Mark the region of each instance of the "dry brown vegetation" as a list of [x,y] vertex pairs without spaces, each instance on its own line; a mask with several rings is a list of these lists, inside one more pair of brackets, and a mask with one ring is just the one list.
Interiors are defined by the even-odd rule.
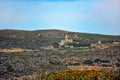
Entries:
[[9,49],[0,49],[0,52],[7,52],[5,53],[17,52],[29,51],[33,51],[29,49],[16,48],[11,48]]

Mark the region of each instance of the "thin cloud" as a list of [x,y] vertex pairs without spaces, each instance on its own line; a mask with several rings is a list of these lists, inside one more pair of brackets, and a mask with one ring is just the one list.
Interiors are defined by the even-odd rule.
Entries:
[[79,13],[75,13],[63,12],[50,12],[52,13],[47,13],[40,15],[40,19],[41,18],[44,20],[50,20],[57,21],[55,20],[60,21],[72,21],[70,22],[74,21],[72,22],[80,20],[80,17],[82,20],[83,16],[83,15]]
[[[46,26],[46,30],[48,28],[62,28],[68,30],[81,31],[96,32],[102,32],[107,31],[106,33],[116,34],[120,34],[119,27],[120,29],[120,22],[119,24],[120,18],[120,11],[119,9],[120,5],[120,1],[118,0],[93,0],[87,1],[83,0],[63,1],[36,1],[30,0],[32,1],[17,1],[15,2],[9,1],[2,3],[0,3],[0,23],[2,23],[2,26],[1,24],[0,29],[3,25],[6,29],[9,25],[9,28],[13,26],[14,28],[18,28],[17,27],[21,29],[24,28],[32,26],[31,27],[26,29],[35,29],[35,27],[41,29],[45,28]],[[98,30],[98,27],[101,27],[100,30]],[[115,31],[111,33],[110,31]],[[109,30],[107,29],[112,28]],[[87,29],[90,28],[89,30]],[[16,5],[13,5],[14,4]],[[102,30],[103,29],[105,30]]]
[[90,13],[93,18],[96,18],[96,20],[104,22],[116,24],[120,25],[118,21],[120,21],[120,14],[119,16],[120,12],[120,8],[119,10],[120,4],[120,0],[113,0],[115,1],[111,0],[103,0],[99,1],[95,1],[95,2],[91,4],[90,9],[91,9],[91,13]]

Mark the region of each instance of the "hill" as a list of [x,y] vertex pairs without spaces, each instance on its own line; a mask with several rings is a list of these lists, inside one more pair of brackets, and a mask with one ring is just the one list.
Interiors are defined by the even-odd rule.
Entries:
[[[64,70],[69,69],[69,66],[77,66],[81,65],[94,66],[111,67],[113,72],[114,72],[114,68],[112,67],[113,65],[117,67],[118,70],[120,67],[120,44],[116,46],[112,46],[105,48],[96,48],[92,50],[90,47],[90,44],[98,44],[96,43],[100,40],[102,41],[102,45],[113,45],[113,41],[115,41],[119,42],[120,40],[120,36],[105,35],[95,34],[82,33],[72,32],[60,30],[39,30],[33,31],[15,30],[0,30],[0,79],[2,78],[13,79],[15,77],[19,77],[33,74],[35,72],[41,71],[45,72],[52,71],[54,72]],[[65,44],[61,45],[59,44],[60,42]],[[115,73],[119,73],[119,69],[118,71]]]
[[52,29],[54,30],[40,30],[32,31],[16,30],[0,30],[0,48],[6,48],[17,47],[31,49],[39,49],[41,47],[52,45],[54,43],[58,43],[62,40],[64,39],[66,33],[67,35],[68,33],[68,37],[72,39],[75,39],[76,41],[75,36],[76,35],[77,35],[77,39],[79,42],[82,41],[80,42],[84,41],[88,41],[94,43],[98,41],[98,40],[102,40],[104,42],[119,41],[120,41],[120,36],[106,35],[94,34],[84,33],[72,32],[60,30],[56,30]]

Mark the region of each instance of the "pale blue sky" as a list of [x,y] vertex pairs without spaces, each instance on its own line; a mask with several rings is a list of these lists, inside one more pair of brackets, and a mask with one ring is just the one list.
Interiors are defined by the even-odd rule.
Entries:
[[51,29],[59,29],[71,31],[80,32],[94,33],[103,34],[116,35],[120,35],[120,8],[119,10],[120,4],[120,0],[0,0],[0,29],[13,29],[28,30],[32,30]]

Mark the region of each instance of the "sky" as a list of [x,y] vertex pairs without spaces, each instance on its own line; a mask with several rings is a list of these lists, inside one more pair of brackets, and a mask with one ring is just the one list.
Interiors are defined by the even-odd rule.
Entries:
[[57,29],[71,31],[77,32],[94,33],[100,34],[115,35],[120,35],[120,0],[0,0],[0,29],[8,29],[27,30],[36,30],[53,29]]

